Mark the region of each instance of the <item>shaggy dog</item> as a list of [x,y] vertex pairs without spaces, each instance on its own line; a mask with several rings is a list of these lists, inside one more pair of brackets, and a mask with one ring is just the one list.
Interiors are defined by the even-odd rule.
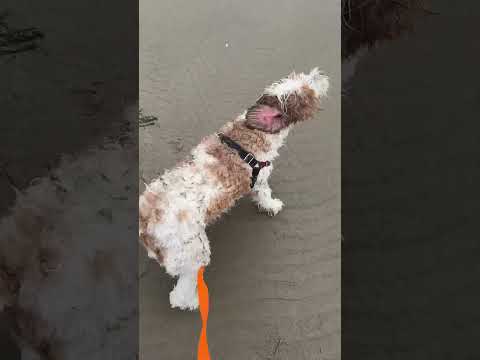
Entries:
[[[282,201],[274,197],[267,181],[273,169],[270,163],[278,156],[278,152],[293,125],[311,118],[319,108],[321,98],[325,97],[329,86],[328,78],[315,68],[308,74],[292,74],[266,88],[256,103],[236,119],[223,126],[218,133],[206,137],[191,152],[190,157],[149,184],[139,200],[139,236],[150,257],[156,259],[172,277],[178,277],[178,282],[170,294],[171,307],[194,310],[198,307],[197,290],[197,273],[200,268],[210,263],[210,248],[205,229],[233,206],[243,196],[250,195],[260,209],[274,216],[284,207]],[[225,137],[237,144],[237,150],[223,141]],[[251,175],[259,171],[256,183]],[[249,155],[237,151],[238,145]]]

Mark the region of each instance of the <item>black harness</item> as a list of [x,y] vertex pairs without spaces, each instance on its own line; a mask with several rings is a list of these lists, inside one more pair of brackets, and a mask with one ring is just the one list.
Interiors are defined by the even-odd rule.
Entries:
[[250,187],[253,188],[256,182],[259,173],[261,169],[265,167],[270,165],[270,161],[259,161],[255,158],[253,154],[247,151],[240,145],[236,142],[230,138],[221,133],[216,133],[222,143],[226,145],[236,151],[242,160],[246,162],[252,169],[251,183]]

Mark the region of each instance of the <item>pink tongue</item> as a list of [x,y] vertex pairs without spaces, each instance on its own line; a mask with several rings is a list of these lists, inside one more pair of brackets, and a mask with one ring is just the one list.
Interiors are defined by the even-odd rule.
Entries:
[[268,125],[268,128],[272,126],[275,120],[275,117],[281,114],[279,111],[271,107],[267,106],[262,106],[257,110],[258,118],[263,124]]

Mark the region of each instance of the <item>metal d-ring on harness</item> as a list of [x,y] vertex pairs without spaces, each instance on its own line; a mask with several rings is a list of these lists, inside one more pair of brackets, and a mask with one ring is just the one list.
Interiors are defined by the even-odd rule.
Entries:
[[242,159],[244,161],[252,168],[251,184],[250,187],[253,188],[256,182],[259,173],[261,169],[265,167],[270,165],[270,161],[259,161],[255,158],[253,154],[247,151],[240,145],[230,138],[225,135],[221,133],[216,133],[221,142],[225,144],[236,151]]

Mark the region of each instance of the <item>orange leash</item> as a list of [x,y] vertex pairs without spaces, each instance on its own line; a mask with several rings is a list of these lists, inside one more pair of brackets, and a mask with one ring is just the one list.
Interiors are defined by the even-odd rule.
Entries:
[[207,326],[209,307],[209,299],[208,288],[204,280],[203,275],[204,271],[204,267],[201,267],[198,272],[197,278],[198,296],[200,313],[202,322],[202,326],[198,345],[197,360],[211,360],[208,347],[207,336]]

